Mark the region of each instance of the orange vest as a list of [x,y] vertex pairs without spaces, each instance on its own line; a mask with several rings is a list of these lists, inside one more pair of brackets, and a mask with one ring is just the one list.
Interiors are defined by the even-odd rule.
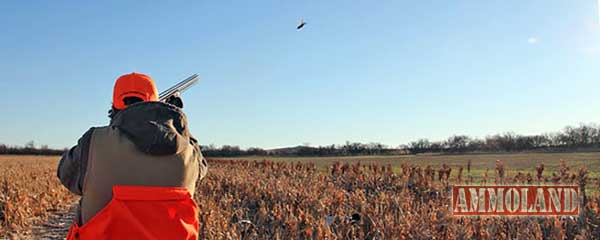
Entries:
[[72,224],[66,240],[93,239],[101,240],[110,239],[126,239],[130,240],[143,239],[198,239],[198,208],[187,188],[181,187],[158,187],[136,186],[113,186],[113,198],[105,207],[81,227],[76,223]]

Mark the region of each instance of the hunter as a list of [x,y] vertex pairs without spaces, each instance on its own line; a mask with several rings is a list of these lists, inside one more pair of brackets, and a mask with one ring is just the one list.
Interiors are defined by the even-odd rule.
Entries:
[[183,103],[179,96],[172,97],[165,102],[159,102],[157,89],[152,78],[144,74],[132,73],[118,77],[114,86],[112,109],[110,113],[110,125],[102,127],[92,127],[79,139],[78,144],[65,153],[59,163],[57,174],[62,184],[72,192],[81,196],[75,220],[66,239],[198,239],[198,207],[193,198],[196,182],[204,177],[207,171],[207,164],[201,153],[197,141],[190,134],[186,117],[182,111]]

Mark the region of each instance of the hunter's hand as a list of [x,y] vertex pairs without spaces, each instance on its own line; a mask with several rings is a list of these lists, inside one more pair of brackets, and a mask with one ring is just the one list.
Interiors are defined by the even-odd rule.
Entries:
[[166,102],[170,104],[174,105],[180,108],[183,108],[183,102],[179,94],[176,94],[168,98]]

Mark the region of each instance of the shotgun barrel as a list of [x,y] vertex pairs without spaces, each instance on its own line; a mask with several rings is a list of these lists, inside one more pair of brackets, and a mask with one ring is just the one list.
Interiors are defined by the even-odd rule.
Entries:
[[168,89],[164,91],[159,94],[159,101],[165,102],[168,98],[174,95],[179,94],[190,88],[192,86],[198,82],[199,78],[198,74],[194,74],[180,82]]

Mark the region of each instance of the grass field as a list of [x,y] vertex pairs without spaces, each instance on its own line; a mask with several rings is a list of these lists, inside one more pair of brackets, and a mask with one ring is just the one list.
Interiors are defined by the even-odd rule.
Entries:
[[255,157],[225,158],[226,159],[264,160],[279,161],[287,161],[314,162],[319,169],[325,169],[336,161],[354,163],[373,164],[373,163],[386,165],[390,164],[397,169],[403,163],[408,163],[422,165],[440,166],[444,163],[453,166],[466,166],[470,159],[472,168],[476,170],[494,169],[496,160],[502,160],[509,170],[518,171],[533,171],[538,164],[544,164],[547,170],[553,171],[557,169],[562,158],[570,165],[577,167],[585,166],[589,169],[590,174],[595,173],[598,177],[600,173],[600,152],[592,152],[590,153],[525,153],[503,154],[479,154],[457,155],[405,155],[383,156],[358,156],[336,157]]
[[544,176],[550,176],[558,170],[562,158],[573,171],[585,166],[588,170],[590,179],[589,189],[595,192],[600,190],[600,152],[585,152],[583,153],[522,153],[500,154],[477,154],[455,155],[407,155],[385,156],[360,156],[338,157],[252,157],[230,158],[220,158],[223,159],[235,159],[254,160],[259,161],[263,160],[291,162],[314,162],[318,169],[325,172],[329,166],[338,161],[351,163],[392,165],[394,172],[400,172],[400,167],[403,163],[416,164],[424,167],[429,165],[437,170],[442,164],[446,164],[454,169],[450,177],[455,177],[459,173],[456,169],[460,166],[464,167],[463,176],[468,176],[467,169],[468,162],[471,161],[471,175],[477,182],[485,172],[489,170],[488,175],[493,176],[496,160],[500,160],[504,162],[506,171],[508,176],[513,176],[519,172],[534,174],[536,166],[540,164],[544,164]]

